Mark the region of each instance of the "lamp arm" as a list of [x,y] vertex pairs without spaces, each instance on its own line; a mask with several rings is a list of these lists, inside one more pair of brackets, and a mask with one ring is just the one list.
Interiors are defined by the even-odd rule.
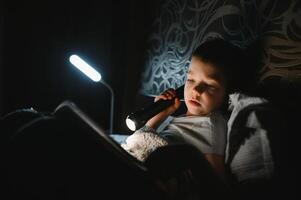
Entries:
[[110,128],[109,133],[112,134],[113,134],[113,124],[114,108],[114,93],[112,87],[103,80],[100,81],[100,82],[109,89],[111,96],[110,111]]

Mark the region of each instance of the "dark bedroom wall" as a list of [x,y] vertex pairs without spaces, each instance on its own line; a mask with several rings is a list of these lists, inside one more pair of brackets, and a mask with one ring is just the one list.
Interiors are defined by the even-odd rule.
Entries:
[[2,99],[3,93],[3,70],[2,72],[3,66],[2,68],[3,64],[3,33],[4,19],[4,15],[3,2],[4,1],[0,0],[0,113],[3,113],[3,97]]
[[101,72],[103,79],[112,86],[115,92],[115,112],[114,129],[119,132],[127,131],[124,123],[125,117],[133,108],[133,97],[139,88],[141,67],[142,69],[146,34],[150,32],[148,27],[151,23],[155,1],[122,0],[108,1],[87,0],[82,2],[64,0],[66,1],[15,1],[5,0],[3,8],[5,15],[4,26],[1,22],[1,32],[5,34],[2,40],[6,42],[0,46],[3,50],[3,56],[1,68],[2,76],[0,105],[2,105],[1,115],[20,108],[32,107],[40,111],[47,112],[51,111],[62,101],[68,99],[73,101],[104,128],[109,129],[109,122],[110,94],[105,86],[99,84],[95,84],[68,63],[68,58],[73,52],[80,55]]
[[[114,34],[114,47],[116,47],[114,53],[121,56],[119,57],[124,59],[120,60],[112,54],[112,61],[116,67],[113,73],[115,82],[114,88],[123,88],[116,95],[122,104],[116,104],[116,110],[119,110],[116,116],[116,120],[120,122],[119,127],[122,132],[130,132],[125,123],[125,120],[128,114],[140,108],[153,101],[153,99],[145,97],[147,101],[143,102],[144,96],[140,95],[139,91],[141,87],[141,76],[144,66],[146,54],[146,43],[150,33],[152,32],[152,25],[154,20],[157,15],[161,0],[148,0],[144,1],[136,0],[132,0],[127,10],[124,9],[126,3],[123,1],[122,6],[119,6],[120,10],[117,12],[127,14],[128,19],[126,24],[124,19],[117,15],[114,18],[116,22],[120,22],[120,26],[113,26]],[[126,31],[119,31],[124,30]],[[119,48],[124,47],[126,48]]]

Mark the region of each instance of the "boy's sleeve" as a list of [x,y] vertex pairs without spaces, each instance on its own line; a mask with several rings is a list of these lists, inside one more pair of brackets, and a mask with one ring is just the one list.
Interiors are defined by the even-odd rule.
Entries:
[[136,131],[130,136],[126,139],[126,143],[121,145],[126,151],[136,158],[141,161],[145,161],[146,158],[154,151],[158,148],[164,146],[168,144],[166,140],[158,135],[155,130],[150,127],[146,126],[145,126],[140,129]]

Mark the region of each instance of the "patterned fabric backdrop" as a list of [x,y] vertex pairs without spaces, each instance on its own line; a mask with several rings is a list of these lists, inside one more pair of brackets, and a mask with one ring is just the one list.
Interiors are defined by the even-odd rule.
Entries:
[[301,1],[296,0],[203,0],[161,0],[159,13],[153,25],[154,31],[150,34],[149,41],[149,47],[147,51],[145,67],[142,79],[141,93],[148,96],[156,95],[168,88],[181,86],[185,81],[185,74],[189,66],[190,55],[195,48],[209,37],[222,37],[244,48],[259,40],[264,41],[263,56],[263,64],[259,72],[262,79],[275,75],[300,81],[301,79]]

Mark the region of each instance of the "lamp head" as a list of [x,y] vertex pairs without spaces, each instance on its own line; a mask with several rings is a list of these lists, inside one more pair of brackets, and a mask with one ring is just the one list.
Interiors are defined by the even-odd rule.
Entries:
[[78,69],[95,82],[99,82],[101,79],[101,74],[98,72],[86,62],[77,55],[72,55],[69,57],[69,61]]

